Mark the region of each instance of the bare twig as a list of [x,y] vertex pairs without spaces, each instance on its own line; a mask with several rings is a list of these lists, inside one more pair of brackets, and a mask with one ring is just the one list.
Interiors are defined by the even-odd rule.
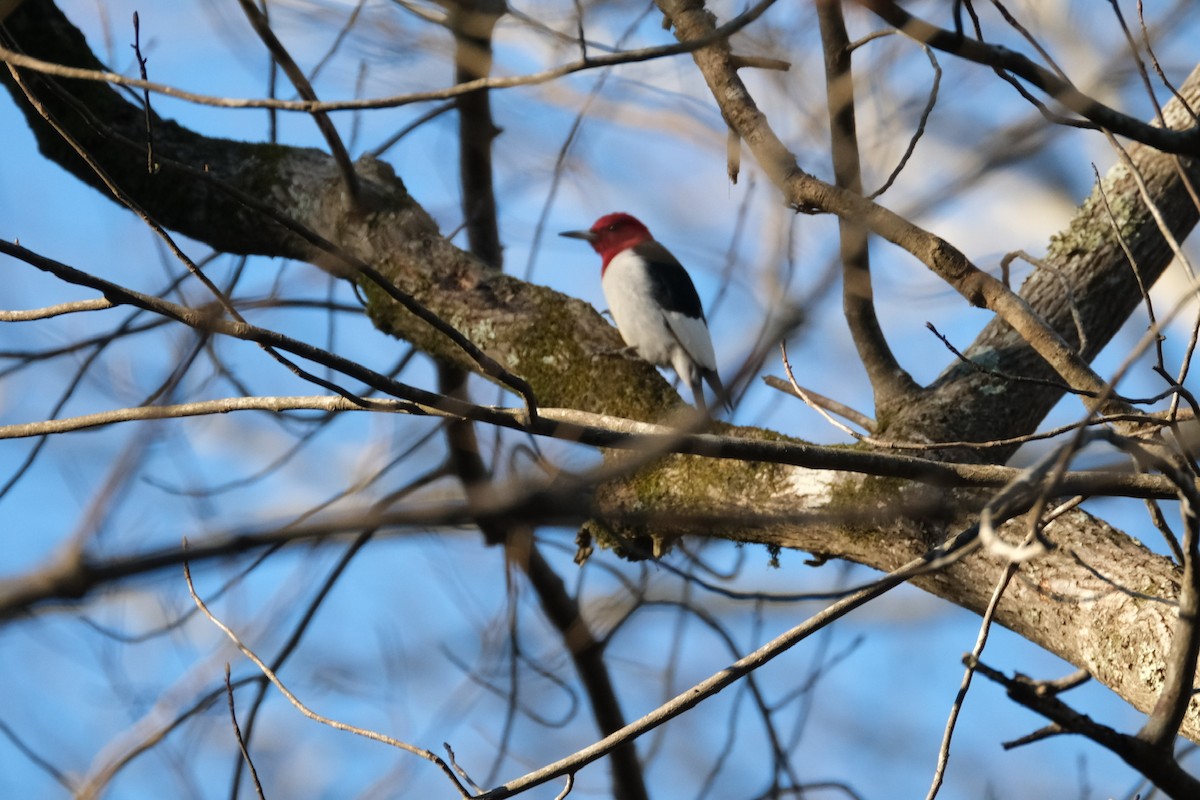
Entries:
[[809,396],[808,392],[799,385],[795,378],[788,355],[786,342],[780,342],[782,364],[788,377],[790,391],[837,429],[860,441],[872,441],[871,437],[863,435],[836,421],[826,412],[824,406]]
[[[154,116],[150,101],[150,92],[144,88],[143,93],[143,101],[145,114],[147,161],[147,173],[153,175],[159,170],[154,158],[154,139],[153,120]],[[139,15],[136,10],[133,14],[134,42],[132,46],[139,68],[142,81],[147,81],[147,60],[142,54],[140,44],[140,24]]]
[[114,304],[104,298],[93,299],[63,303],[38,309],[18,310],[0,310],[0,322],[13,322],[36,321],[66,314],[94,311],[112,308]]
[[452,747],[448,742],[443,742],[443,747],[447,754],[447,758],[450,764],[463,781],[476,793],[480,793],[484,790],[473,780],[462,766],[458,762]]
[[786,381],[774,376],[769,375],[762,377],[765,383],[772,388],[789,393],[803,400],[807,397],[808,401],[861,427],[870,433],[875,433],[875,421],[866,415],[840,402],[801,386],[804,396],[797,393],[790,381]]
[[387,400],[365,400],[361,403],[352,402],[341,396],[311,396],[261,397],[235,397],[186,403],[131,407],[66,418],[0,426],[0,439],[10,439],[41,436],[100,427],[123,422],[180,418],[221,414],[238,411],[262,411],[277,413],[290,410],[341,411],[369,410],[399,413],[421,413],[419,408],[410,402]]
[[0,734],[19,752],[34,765],[45,773],[58,784],[68,791],[74,793],[75,787],[72,778],[66,773],[36,751],[22,739],[18,732],[0,718]]
[[225,667],[225,686],[232,728],[242,757],[250,772],[251,778],[257,794],[260,800],[266,800],[262,786],[238,724],[235,707],[233,689],[230,673],[230,666],[227,661]]
[[776,0],[760,0],[756,4],[721,26],[704,40],[641,49],[605,55],[595,55],[539,72],[521,76],[482,78],[442,89],[387,97],[325,102],[310,100],[283,100],[272,98],[230,98],[199,94],[163,84],[132,78],[111,72],[66,66],[28,56],[0,45],[0,60],[19,67],[60,77],[108,83],[142,89],[198,104],[226,108],[263,108],[308,113],[390,108],[434,100],[446,100],[484,89],[502,89],[546,83],[577,72],[602,67],[643,62],[688,53],[718,41],[722,41],[759,18]]
[[887,592],[904,581],[907,571],[925,565],[925,559],[916,559],[863,591],[839,601],[717,673],[695,685],[619,731],[571,755],[511,781],[480,796],[477,800],[503,800],[560,776],[571,774],[588,764],[604,756],[621,743],[641,735],[676,717],[767,663],[809,636],[863,604]]
[[[312,103],[319,102],[311,83],[273,32],[268,21],[252,0],[237,0],[255,32],[296,89],[301,98]],[[360,195],[360,185],[352,161],[339,133],[325,111],[313,110],[311,114],[328,146],[344,182],[350,202],[357,203]]]
[[1062,730],[1082,735],[1114,753],[1132,767],[1146,776],[1171,797],[1182,800],[1200,796],[1200,783],[1181,767],[1170,752],[1165,753],[1132,736],[1121,733],[1073,710],[1057,697],[1055,691],[1044,691],[1042,683],[1020,675],[1012,678],[967,656],[964,661],[977,672],[992,681],[1004,686],[1009,697],[1021,705],[1051,720]]
[[859,4],[869,9],[906,35],[934,48],[1021,78],[1044,92],[1056,101],[1085,119],[1089,127],[1095,127],[1145,143],[1165,153],[1194,154],[1200,149],[1200,126],[1181,131],[1153,126],[1111,108],[1084,94],[1058,74],[1035,63],[1022,54],[1004,47],[964,37],[954,32],[942,29],[914,16],[890,0],[858,0]]
[[931,785],[926,796],[927,800],[934,800],[941,788],[949,761],[951,741],[975,671],[973,665],[977,663],[987,642],[993,618],[1004,591],[1019,566],[1017,562],[1010,562],[1005,568],[996,585],[988,605],[984,612],[976,642],[966,662],[967,666],[951,708],[950,713],[944,728],[943,737],[939,747],[937,763]]
[[[965,658],[966,668],[944,729],[933,779],[926,800],[934,800],[941,788],[949,760],[951,743],[958,718],[971,685],[974,672],[988,640],[990,631],[1003,593],[1020,566],[1021,560],[1010,560],[999,577],[982,618],[976,642],[970,654]],[[1030,532],[1023,544],[1023,548],[1030,548],[1039,540],[1038,525],[1044,525],[1076,504],[1072,502],[1061,506],[1042,518],[1040,501],[1030,515]],[[1059,691],[1078,684],[1074,682],[1059,687]],[[1077,682],[1088,679],[1087,673],[1083,671],[1083,678]],[[1046,497],[1044,493],[1038,501]]]
[[[244,655],[255,664],[262,673],[296,709],[306,717],[322,724],[400,749],[421,757],[434,763],[450,781],[461,797],[469,798],[470,794],[461,784],[451,768],[438,756],[429,750],[411,745],[384,734],[338,721],[319,714],[311,710],[284,685],[276,675],[252,650],[242,642],[235,632],[216,617],[207,607],[196,591],[192,579],[188,563],[185,559],[183,563],[184,575],[189,594],[202,613],[219,629],[223,632]],[[186,539],[183,546],[186,552],[187,546]]]
[[903,154],[891,172],[880,187],[868,195],[868,199],[874,200],[884,194],[895,182],[911,158],[919,141],[922,137],[929,119],[936,105],[937,101],[942,74],[942,70],[932,49],[922,43],[921,46],[930,62],[933,73],[933,78],[926,103],[918,119],[918,123]]

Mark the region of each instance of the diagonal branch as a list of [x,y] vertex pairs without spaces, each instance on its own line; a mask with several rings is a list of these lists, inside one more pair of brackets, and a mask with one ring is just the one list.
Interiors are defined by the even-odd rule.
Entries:
[[873,584],[829,606],[822,611],[715,674],[683,692],[639,719],[599,741],[567,757],[511,781],[480,796],[479,800],[502,800],[563,775],[570,774],[610,752],[613,748],[658,727],[694,707],[704,700],[731,685],[831,623],[871,600],[884,594],[904,581],[909,570],[925,564],[922,557],[913,561]]
[[[979,269],[955,246],[866,198],[831,185],[800,170],[795,157],[778,138],[737,73],[727,41],[695,50],[693,57],[729,125],[748,143],[758,162],[784,196],[785,201],[800,211],[834,213],[840,218],[858,220],[876,234],[911,253],[973,305],[990,309],[1019,335],[1021,341],[1071,386],[1096,393],[1102,399],[1111,393],[1105,381],[1098,376],[1076,350],[1023,299],[997,279]],[[700,0],[659,0],[659,5],[674,24],[676,35],[682,41],[702,40],[710,36],[716,24]],[[1111,400],[1086,403],[1092,412],[1118,413],[1124,405]],[[909,408],[919,410],[926,404],[909,404]],[[966,435],[946,438],[972,438]]]
[[461,796],[466,798],[471,796],[458,780],[454,773],[442,759],[427,749],[415,746],[369,729],[351,725],[325,716],[311,710],[282,683],[273,670],[264,663],[248,646],[244,644],[233,630],[215,617],[195,590],[188,564],[184,561],[184,576],[190,596],[202,613],[231,640],[234,644],[288,700],[304,716],[338,730],[351,733],[392,746],[428,760],[437,766],[446,776]]
[[1177,131],[1152,125],[1113,109],[1079,91],[1075,86],[1050,69],[1037,64],[1024,55],[1002,46],[967,38],[961,34],[940,28],[914,16],[900,7],[892,0],[856,0],[862,5],[906,35],[935,49],[1018,76],[1044,92],[1063,105],[1101,128],[1153,147],[1161,152],[1193,156],[1200,155],[1200,125]]
[[[843,310],[856,347],[875,394],[876,417],[889,417],[895,408],[913,401],[920,388],[896,360],[881,329],[875,310],[866,229],[854,217],[842,216],[839,220],[841,257],[843,270]],[[863,194],[855,112],[855,97],[851,47],[841,10],[841,0],[820,0],[816,5],[825,56],[827,102],[831,131],[831,149],[835,182],[838,188],[857,195]]]
[[[319,102],[316,93],[308,79],[273,32],[266,17],[251,0],[237,0],[254,30],[292,83],[302,99],[311,103]],[[357,202],[360,194],[359,182],[348,152],[336,128],[326,112],[314,109],[311,114],[327,144],[342,176],[351,202]]]
[[1133,736],[1123,734],[1076,711],[1058,698],[1056,691],[1042,683],[1020,675],[1010,678],[968,656],[968,666],[988,679],[1003,686],[1011,699],[1052,721],[1056,727],[1055,732],[1070,732],[1084,736],[1109,750],[1147,777],[1172,798],[1179,800],[1196,797],[1200,790],[1200,781],[1188,774],[1179,764],[1170,752],[1164,753]]
[[[758,19],[777,0],[761,0],[720,27],[709,40],[595,55],[528,75],[480,78],[446,88],[386,97],[326,102],[311,100],[282,100],[274,98],[235,98],[206,95],[159,83],[133,78],[108,71],[99,62],[85,67],[17,51],[6,46],[0,46],[0,60],[25,69],[65,78],[138,88],[198,104],[229,109],[272,109],[306,113],[393,108],[430,101],[452,99],[481,90],[510,88],[542,84],[582,71],[618,65],[639,63],[687,53],[696,48],[732,35]],[[14,0],[31,5],[53,6],[51,0]],[[4,0],[0,0],[0,21],[5,11]]]

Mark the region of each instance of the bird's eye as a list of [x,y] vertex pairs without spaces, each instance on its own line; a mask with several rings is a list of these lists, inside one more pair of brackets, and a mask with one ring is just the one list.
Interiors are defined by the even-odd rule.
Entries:
[[608,231],[615,231],[617,228],[616,224],[610,224],[607,228]]

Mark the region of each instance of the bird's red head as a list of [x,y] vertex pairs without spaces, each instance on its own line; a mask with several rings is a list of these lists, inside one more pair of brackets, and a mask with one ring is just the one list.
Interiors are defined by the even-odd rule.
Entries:
[[571,231],[560,234],[572,238],[579,238],[588,241],[594,249],[602,257],[603,267],[607,267],[610,260],[619,253],[631,247],[652,239],[650,232],[638,219],[626,213],[613,213],[601,217],[586,231]]

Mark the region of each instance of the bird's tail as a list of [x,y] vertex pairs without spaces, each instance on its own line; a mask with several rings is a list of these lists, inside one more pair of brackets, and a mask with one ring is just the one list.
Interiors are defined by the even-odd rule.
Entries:
[[[714,392],[718,401],[727,411],[732,412],[733,408],[730,397],[716,371],[707,369],[702,371],[702,375]],[[697,381],[697,397],[702,397],[702,389]]]

